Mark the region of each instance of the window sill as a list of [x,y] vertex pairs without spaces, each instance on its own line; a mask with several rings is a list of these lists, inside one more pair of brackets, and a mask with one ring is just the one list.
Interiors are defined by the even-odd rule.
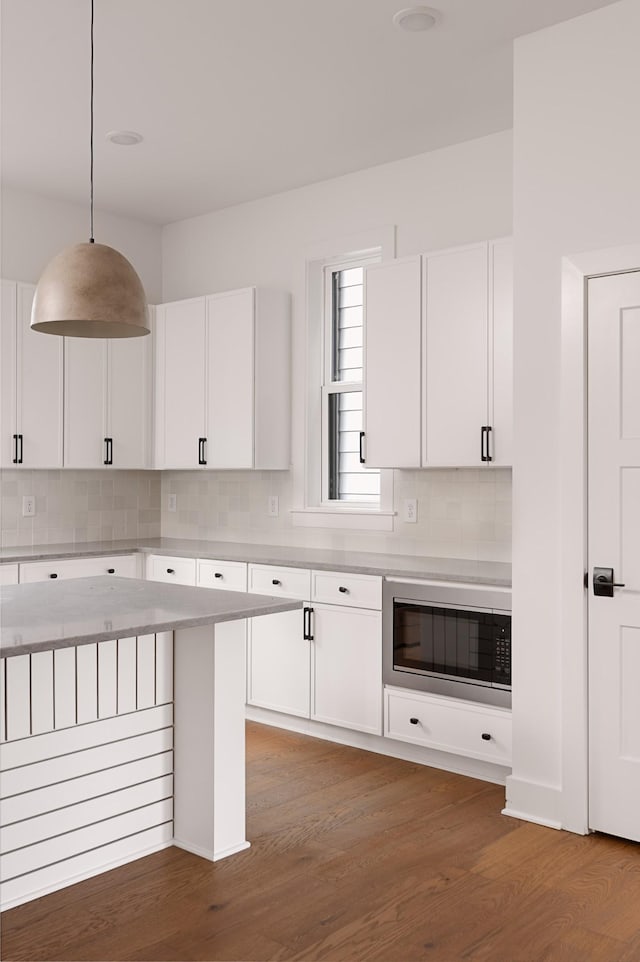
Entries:
[[294,527],[315,527],[349,529],[356,530],[393,531],[395,512],[383,511],[374,509],[358,508],[343,508],[324,506],[320,507],[311,507],[291,511],[292,523]]

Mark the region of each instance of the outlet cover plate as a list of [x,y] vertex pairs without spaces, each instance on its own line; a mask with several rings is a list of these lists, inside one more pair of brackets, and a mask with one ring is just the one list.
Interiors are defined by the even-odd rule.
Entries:
[[23,496],[22,503],[22,513],[23,517],[34,517],[36,514],[36,509],[35,496]]
[[417,523],[417,509],[418,511],[417,499],[404,499],[403,506],[403,521],[406,523]]
[[268,515],[271,517],[278,517],[279,513],[279,497],[276,495],[270,495],[268,499]]

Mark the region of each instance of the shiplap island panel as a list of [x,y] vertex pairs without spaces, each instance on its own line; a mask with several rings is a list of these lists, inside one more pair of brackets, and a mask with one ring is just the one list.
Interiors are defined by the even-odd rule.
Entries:
[[214,861],[246,848],[244,769],[245,618],[300,608],[295,600],[144,582],[115,577],[100,577],[2,587],[0,746],[0,898],[4,909],[173,843]]

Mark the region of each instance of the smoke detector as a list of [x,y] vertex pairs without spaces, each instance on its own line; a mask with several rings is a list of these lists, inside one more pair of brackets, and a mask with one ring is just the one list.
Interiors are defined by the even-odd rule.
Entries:
[[142,135],[134,131],[118,130],[114,130],[106,134],[106,139],[115,144],[125,146],[131,146],[140,143],[143,139]]
[[400,29],[409,32],[417,32],[429,30],[438,24],[441,19],[441,15],[438,10],[425,6],[415,6],[400,10],[393,17],[393,24]]

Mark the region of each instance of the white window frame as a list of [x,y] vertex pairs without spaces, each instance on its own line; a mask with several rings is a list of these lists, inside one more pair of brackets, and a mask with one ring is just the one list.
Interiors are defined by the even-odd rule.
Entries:
[[[328,500],[328,408],[324,401],[324,383],[328,358],[325,347],[327,313],[325,309],[327,268],[346,267],[392,259],[395,255],[395,227],[389,226],[368,231],[332,242],[322,242],[307,251],[305,263],[307,319],[307,337],[305,442],[304,506],[291,511],[294,526],[333,528],[350,528],[354,530],[393,531],[393,469],[383,469],[380,473],[380,503]],[[338,382],[337,386],[344,391],[347,384]]]

